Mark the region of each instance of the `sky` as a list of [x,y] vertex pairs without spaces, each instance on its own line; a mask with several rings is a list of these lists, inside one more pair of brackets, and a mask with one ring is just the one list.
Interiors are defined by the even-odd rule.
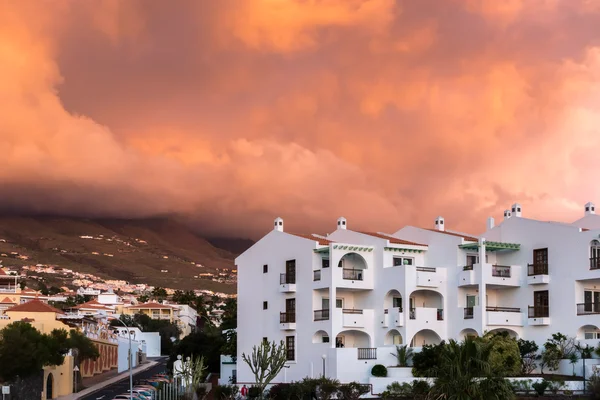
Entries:
[[447,229],[482,233],[488,215],[500,220],[504,209],[519,201],[525,217],[569,221],[582,217],[586,201],[600,202],[599,167],[600,133],[600,0],[178,0],[78,1],[24,0],[0,2],[0,142],[3,146],[0,173],[0,207],[3,211],[134,218],[168,214],[181,216],[209,234],[256,238],[271,229],[274,217],[282,216],[289,231],[324,233],[334,231],[337,217],[346,216],[349,228],[393,232],[407,224],[432,228],[436,215],[445,217]]

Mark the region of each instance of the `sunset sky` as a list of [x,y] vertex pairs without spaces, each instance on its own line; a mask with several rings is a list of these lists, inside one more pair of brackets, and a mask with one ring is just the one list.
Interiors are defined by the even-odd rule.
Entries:
[[483,231],[488,215],[501,219],[502,211],[518,200],[526,217],[570,221],[583,216],[583,203],[600,200],[600,0],[298,0],[84,1],[24,0],[0,2],[0,137],[2,145],[0,205],[6,210],[100,216],[138,217],[169,213],[182,215],[210,234],[256,237],[270,229],[274,217],[283,216],[288,231],[325,233],[334,230],[336,218],[345,215],[350,228],[392,232],[407,224],[431,227],[437,214],[446,217],[447,228],[477,233]]

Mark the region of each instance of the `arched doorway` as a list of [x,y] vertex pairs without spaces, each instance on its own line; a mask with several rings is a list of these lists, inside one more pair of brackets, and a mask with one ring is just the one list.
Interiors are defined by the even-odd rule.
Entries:
[[443,313],[444,301],[442,294],[436,291],[427,289],[420,289],[412,292],[409,297],[409,319],[428,319],[432,317],[443,321],[444,317]]
[[342,268],[342,275],[343,279],[350,280],[364,280],[364,270],[367,269],[367,264],[364,258],[360,254],[356,253],[346,253],[340,260],[337,267]]
[[336,337],[336,347],[341,348],[347,347],[348,348],[367,348],[371,347],[371,339],[369,335],[365,332],[354,330],[346,330],[340,332]]
[[326,331],[322,330],[318,330],[313,336],[313,343],[329,343],[330,341],[329,336]]
[[428,329],[424,329],[417,332],[413,337],[410,343],[410,347],[421,347],[425,345],[437,345],[441,343],[441,339],[439,335],[432,330]]
[[577,335],[577,339],[582,340],[595,340],[600,339],[600,330],[597,326],[593,325],[584,325],[578,329]]
[[398,308],[402,313],[402,297],[399,291],[394,289],[395,290],[391,290],[385,295],[384,300],[384,309],[388,310],[394,308]]
[[52,373],[49,373],[46,382],[46,399],[53,399],[53,377]]
[[464,340],[468,338],[472,338],[477,337],[479,336],[476,330],[468,328],[462,330],[459,335],[460,340]]
[[403,344],[403,340],[402,336],[398,330],[394,329],[393,329],[389,331],[388,331],[384,339],[384,344],[387,346],[399,345]]
[[519,339],[519,335],[513,330],[505,328],[499,328],[488,331],[487,334],[503,333],[504,332],[508,333],[508,336],[515,339]]

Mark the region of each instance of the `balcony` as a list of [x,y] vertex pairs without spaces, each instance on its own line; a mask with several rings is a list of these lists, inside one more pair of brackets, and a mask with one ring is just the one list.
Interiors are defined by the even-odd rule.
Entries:
[[330,318],[330,310],[328,309],[323,309],[321,310],[315,310],[314,313],[314,321],[320,321],[329,320]]
[[510,278],[511,276],[511,268],[510,266],[492,265],[492,275],[493,277],[497,277]]
[[474,308],[472,307],[465,307],[464,310],[464,319],[473,319],[474,317]]
[[296,328],[296,316],[295,312],[281,312],[280,315],[280,329],[285,330],[295,330]]
[[523,326],[523,314],[519,308],[488,306],[486,307],[487,321],[487,325],[492,326]]
[[545,284],[549,283],[548,264],[544,263],[545,264],[528,264],[528,279],[527,277],[528,284],[534,285],[537,284]]
[[458,287],[465,287],[477,285],[477,279],[476,275],[473,264],[468,266],[464,266],[458,274]]
[[428,323],[431,321],[443,321],[443,309],[437,308],[416,307],[409,311],[409,320],[415,320],[422,321]]
[[596,258],[594,257],[589,259],[590,263],[590,270],[595,270],[600,269],[600,258]]
[[577,304],[577,315],[585,315],[600,314],[600,303],[595,303],[589,302],[591,303],[581,303]]
[[341,309],[342,316],[342,326],[345,328],[363,328],[368,326],[367,319],[372,316],[372,310],[352,309]]
[[431,267],[416,267],[416,286],[421,287],[429,287],[436,288],[443,284],[444,278],[442,274],[435,268]]
[[377,358],[377,348],[358,348],[357,351],[357,356],[358,360],[376,360]]
[[280,286],[279,288],[280,292],[285,293],[296,292],[296,278],[295,274],[287,274],[284,273],[280,274]]
[[343,276],[342,276],[344,280],[361,281],[363,280],[364,275],[364,271],[361,269],[350,269],[344,268],[342,272],[343,272]]
[[395,308],[387,309],[384,310],[384,319],[382,322],[382,327],[387,327],[391,326],[398,327],[404,326],[404,317],[403,310],[400,306]]
[[549,310],[549,306],[528,306],[528,325],[550,325]]
[[492,285],[514,287],[519,287],[521,284],[520,278],[521,272],[521,265],[513,265],[511,266],[507,265],[485,264],[486,275],[486,283]]

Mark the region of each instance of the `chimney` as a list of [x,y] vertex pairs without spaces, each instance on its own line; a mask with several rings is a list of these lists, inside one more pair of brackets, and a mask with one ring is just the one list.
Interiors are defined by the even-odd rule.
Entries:
[[510,218],[511,218],[511,211],[507,209],[507,210],[504,211],[504,220],[506,220]]
[[518,203],[514,203],[511,208],[512,214],[513,216],[518,217],[522,217],[522,208],[520,204]]
[[440,216],[438,216],[435,220],[435,229],[440,231],[444,231],[445,229],[444,222],[444,218]]
[[585,204],[585,211],[584,215],[591,215],[595,214],[595,207],[594,203],[590,202],[589,202]]
[[347,229],[347,222],[346,218],[342,217],[339,217],[337,221],[337,229]]
[[487,230],[490,230],[494,228],[495,222],[494,218],[493,217],[489,217],[487,220]]
[[282,232],[284,231],[283,224],[283,219],[279,217],[274,220],[274,230],[276,230]]

